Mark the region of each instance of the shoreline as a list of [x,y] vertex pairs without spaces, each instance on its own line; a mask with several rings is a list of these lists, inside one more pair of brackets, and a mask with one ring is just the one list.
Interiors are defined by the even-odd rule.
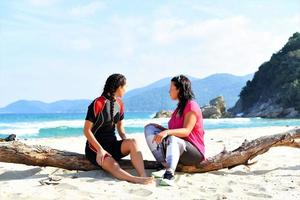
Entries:
[[[35,121],[34,117],[29,119],[33,122],[14,120],[16,121],[6,122],[9,119],[7,119],[0,123],[0,137],[4,138],[11,134],[16,134],[19,139],[29,139],[52,138],[61,137],[59,138],[70,137],[77,137],[82,135],[84,120],[76,118],[72,119],[54,118]],[[300,126],[300,119],[276,119],[244,118],[224,118],[220,119],[204,119],[204,128],[206,131],[223,129],[228,130],[240,128],[247,128],[251,127],[255,128],[272,127],[287,127]],[[135,118],[133,119],[126,119],[124,122],[127,133],[130,135],[143,132],[143,128],[145,124],[152,123],[157,123],[162,125],[167,126],[168,118],[153,119]]]

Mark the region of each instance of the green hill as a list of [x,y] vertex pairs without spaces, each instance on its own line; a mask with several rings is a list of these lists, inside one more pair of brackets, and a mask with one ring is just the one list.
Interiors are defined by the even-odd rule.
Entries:
[[296,32],[288,41],[280,51],[272,55],[271,59],[261,65],[251,81],[248,81],[246,85],[242,90],[240,94],[240,98],[235,106],[230,110],[235,114],[242,113],[241,116],[255,117],[253,116],[264,117],[284,117],[291,118],[300,116],[300,42],[300,33]]

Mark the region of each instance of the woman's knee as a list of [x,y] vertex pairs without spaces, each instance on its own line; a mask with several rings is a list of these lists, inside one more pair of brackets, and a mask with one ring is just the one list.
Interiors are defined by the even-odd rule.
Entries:
[[138,149],[138,144],[135,138],[134,140],[133,138],[131,139],[127,139],[122,142],[125,144],[122,144],[122,148],[121,149],[122,153],[127,154],[133,151],[137,151],[139,148]]
[[131,138],[133,139],[129,139],[128,144],[129,142],[129,146],[132,148],[130,149],[138,149],[138,144],[136,140],[137,139]]
[[144,133],[147,133],[151,131],[153,126],[153,124],[148,124],[144,126]]
[[[116,170],[114,169],[119,168],[119,164],[113,159],[115,158],[113,158],[109,156],[110,157],[105,157],[102,163],[101,167],[105,170],[109,171],[112,170]],[[97,162],[100,166],[99,162],[100,163],[97,159]]]
[[147,124],[144,128],[144,132],[145,136],[149,135],[153,135],[155,131],[155,127],[156,129],[155,125],[150,123],[151,124]]

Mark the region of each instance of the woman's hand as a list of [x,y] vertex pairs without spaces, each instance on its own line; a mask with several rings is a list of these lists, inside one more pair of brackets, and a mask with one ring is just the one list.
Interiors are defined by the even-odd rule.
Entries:
[[110,156],[112,155],[110,154],[106,151],[104,149],[100,149],[97,153],[96,158],[97,161],[100,162],[99,164],[101,167],[105,157]]
[[168,136],[168,132],[167,131],[169,130],[163,130],[165,131],[161,131],[159,134],[155,135],[152,141],[152,143],[155,142],[158,144],[162,143],[163,139],[167,137]]

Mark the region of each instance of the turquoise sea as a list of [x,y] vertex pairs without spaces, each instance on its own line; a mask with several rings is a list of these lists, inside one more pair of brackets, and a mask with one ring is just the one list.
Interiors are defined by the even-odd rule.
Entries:
[[[77,114],[0,114],[0,139],[10,134],[16,134],[18,138],[41,138],[58,137],[81,136],[85,117],[85,113],[80,114],[76,113]],[[204,119],[204,126],[206,130],[217,129],[239,128],[256,127],[281,126],[300,126],[300,119],[274,119],[252,118],[234,118],[230,119]],[[165,126],[167,125],[168,119],[152,119],[155,113],[145,112],[127,112],[125,115],[125,128],[127,134],[143,134],[143,127],[150,122],[161,124]]]

